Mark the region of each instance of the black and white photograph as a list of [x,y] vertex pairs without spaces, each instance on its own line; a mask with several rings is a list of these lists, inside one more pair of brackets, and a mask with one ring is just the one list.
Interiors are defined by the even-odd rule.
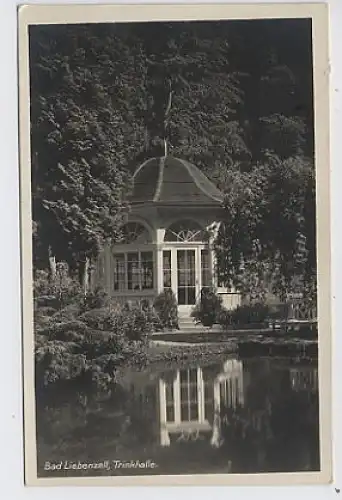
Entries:
[[327,56],[318,20],[325,21],[325,7],[298,9],[294,6],[269,15],[235,15],[201,16],[201,6],[191,6],[197,17],[167,14],[169,6],[159,7],[163,15],[140,19],[138,6],[125,7],[126,16],[107,18],[91,17],[97,7],[81,6],[79,19],[68,17],[68,5],[59,10],[57,21],[33,20],[21,24],[26,52],[20,54],[21,82],[27,87],[20,99],[21,151],[24,383],[26,484],[49,484],[49,480],[81,484],[89,479],[151,482],[157,478],[211,478],[211,484],[234,481],[284,477],[316,482],[330,479],[329,367],[330,323],[329,215],[320,212],[328,203],[329,155],[323,152],[328,126],[324,91]]

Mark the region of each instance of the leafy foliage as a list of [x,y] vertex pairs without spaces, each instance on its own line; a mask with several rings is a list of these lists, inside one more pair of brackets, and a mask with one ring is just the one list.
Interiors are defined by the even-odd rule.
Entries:
[[49,258],[67,262],[72,270],[78,270],[79,282],[85,278],[93,261],[107,239],[117,240],[128,209],[126,196],[130,188],[130,171],[143,158],[164,153],[163,141],[168,142],[168,152],[195,162],[226,194],[221,233],[216,243],[221,281],[235,286],[245,294],[252,293],[255,300],[262,300],[270,288],[283,298],[297,289],[315,291],[316,262],[315,195],[315,176],[313,162],[312,63],[310,52],[310,23],[305,20],[256,21],[226,22],[149,23],[31,27],[30,38],[34,258],[36,266],[47,269]]
[[313,216],[314,182],[314,170],[312,164],[302,158],[289,158],[282,161],[275,155],[269,155],[267,163],[262,166],[254,167],[251,172],[240,173],[232,173],[231,181],[225,202],[226,216],[223,221],[216,243],[219,270],[222,282],[238,287],[244,294],[250,293],[258,300],[263,300],[268,290],[278,293],[281,298],[286,298],[290,292],[303,291],[304,283],[311,280],[316,268],[314,239],[315,229],[315,220]]
[[[240,112],[244,141],[250,153],[250,161],[221,174],[223,189],[226,194],[225,211],[221,232],[217,241],[219,272],[222,276],[222,282],[235,286],[256,301],[264,301],[268,291],[276,292],[283,301],[291,293],[299,291],[304,293],[316,275],[315,206],[315,174],[313,162],[312,63],[310,53],[310,29],[299,28],[299,21],[279,20],[270,24],[266,21],[233,23],[231,37],[231,47],[235,54],[232,61],[232,68],[241,74],[240,87],[243,92],[244,109]],[[294,37],[285,37],[290,25]]]
[[[140,26],[140,35],[144,41],[148,64],[147,76],[148,80],[147,89],[151,97],[150,118],[148,125],[152,138],[167,138],[172,155],[187,158],[204,170],[208,168],[208,161],[211,169],[221,168],[239,157],[248,154],[242,136],[237,118],[237,107],[242,104],[242,94],[238,84],[238,75],[230,68],[230,42],[221,23],[168,23]],[[151,30],[154,34],[153,41],[146,33]]]
[[[35,344],[36,378],[38,386],[64,381],[87,380],[92,384],[104,388],[113,381],[118,366],[124,362],[143,361],[149,335],[154,327],[150,310],[141,304],[129,305],[110,304],[101,289],[85,297],[76,286],[73,292],[69,279],[66,284],[57,279],[53,284],[48,278],[47,273],[38,272],[35,290]],[[47,312],[45,304],[47,300],[50,305]]]
[[208,288],[203,288],[201,291],[201,295],[199,303],[195,307],[192,312],[191,315],[197,323],[201,323],[205,326],[211,327],[215,323],[216,323],[222,311],[222,298],[216,293],[214,289]]
[[58,261],[64,260],[74,267],[87,258],[96,257],[105,240],[109,237],[115,239],[118,235],[121,222],[126,212],[125,195],[130,185],[127,165],[136,153],[136,142],[142,141],[143,130],[132,110],[141,96],[139,83],[141,79],[139,46],[129,52],[121,37],[113,30],[101,30],[101,36],[97,27],[59,25],[55,27],[35,27],[31,39],[31,87],[32,91],[31,110],[32,133],[33,216],[36,223],[36,259],[46,263],[49,248]]
[[156,311],[160,321],[161,327],[168,329],[179,329],[178,320],[178,312],[177,301],[175,296],[171,289],[164,289],[156,298],[154,302],[154,307]]
[[234,326],[240,326],[252,324],[255,325],[261,325],[265,323],[270,318],[271,309],[268,305],[257,303],[252,305],[248,304],[236,307],[236,309],[229,311],[226,310],[221,313],[218,318],[220,324],[225,327]]

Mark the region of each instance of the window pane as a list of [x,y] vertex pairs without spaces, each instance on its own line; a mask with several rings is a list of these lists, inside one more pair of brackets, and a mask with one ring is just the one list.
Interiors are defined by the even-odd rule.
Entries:
[[178,250],[177,253],[177,261],[178,269],[184,269],[185,267],[185,251],[183,250]]
[[125,254],[114,254],[114,289],[119,291],[130,290],[153,289],[154,283],[154,261],[153,259],[154,255],[152,251],[147,252],[130,252],[126,254],[127,262],[125,260]]
[[148,231],[142,224],[134,222],[128,222],[124,227],[122,232],[123,239],[122,237],[122,242],[127,244],[136,243],[149,243],[151,240],[150,235]]
[[163,287],[166,288],[171,288],[171,251],[163,251]]
[[202,268],[209,268],[209,253],[207,249],[203,249],[202,251],[201,249],[201,254]]
[[141,252],[141,261],[144,262],[149,262],[153,261],[153,252]]
[[181,287],[186,285],[187,283],[187,274],[185,270],[179,270],[178,275],[178,286]]
[[125,288],[125,273],[126,269],[125,264],[125,258],[124,254],[115,254],[114,257],[114,290],[119,290],[117,291],[124,290]]
[[184,305],[186,304],[185,295],[185,288],[178,287],[178,304],[180,305]]
[[195,267],[195,251],[193,250],[188,250],[187,253],[187,266],[190,270],[191,269]]
[[195,267],[193,266],[188,272],[188,286],[194,287],[195,285],[196,280],[195,271]]
[[139,258],[138,253],[128,253],[127,256],[127,265],[128,285],[128,289],[131,290],[141,290],[140,277]]
[[202,283],[202,287],[209,287],[211,284],[211,272],[210,265],[209,250],[205,249],[201,251],[201,265]]
[[128,262],[134,262],[138,263],[139,260],[138,253],[136,252],[132,253],[128,253],[127,255],[127,258]]
[[171,251],[163,251],[163,269],[166,270],[170,270],[171,268]]
[[141,267],[142,285],[142,289],[152,289],[153,287],[153,280],[154,282],[153,274],[153,270],[154,266],[153,263],[153,252],[142,252],[141,255]]
[[191,305],[195,305],[196,300],[196,296],[195,289],[194,287],[190,287],[187,289],[188,295],[188,297],[187,304]]
[[171,288],[171,271],[169,270],[164,270],[164,277],[163,284],[164,288]]
[[202,287],[210,287],[210,272],[208,271],[203,271],[202,274]]

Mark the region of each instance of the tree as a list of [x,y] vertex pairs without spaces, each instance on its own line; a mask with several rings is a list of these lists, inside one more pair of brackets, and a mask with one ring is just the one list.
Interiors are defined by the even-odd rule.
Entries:
[[146,90],[147,100],[145,120],[149,144],[145,155],[150,156],[152,151],[161,154],[169,153],[190,160],[210,176],[215,176],[215,172],[227,168],[248,155],[237,119],[237,108],[243,104],[243,97],[239,87],[238,75],[231,70],[229,62],[230,51],[229,36],[221,23],[183,22],[179,23],[146,23],[136,27],[137,36],[141,38],[145,51],[147,64],[146,75]]
[[230,188],[225,201],[225,213],[216,243],[216,249],[220,274],[223,281],[240,289],[244,294],[251,293],[260,298],[268,291],[275,291],[283,300],[293,291],[302,291],[316,273],[316,264],[314,238],[315,230],[315,219],[312,212],[314,196],[314,169],[312,163],[300,157],[293,157],[282,161],[277,155],[269,155],[267,163],[255,166],[251,172],[231,172]]
[[230,72],[227,60],[229,45],[219,24],[211,25],[204,23],[145,23],[133,25],[93,25],[42,27],[31,27],[31,53],[33,216],[35,223],[35,260],[37,265],[45,266],[49,259],[51,275],[55,275],[56,261],[65,260],[71,270],[77,270],[86,291],[88,280],[88,269],[106,239],[117,240],[126,211],[125,196],[129,190],[129,177],[126,167],[147,155],[161,154],[161,142],[164,154],[166,143],[172,153],[192,160],[204,170],[211,164],[214,174],[245,150],[235,118],[235,108],[242,101],[236,76]]
[[114,240],[119,236],[121,224],[127,210],[125,196],[130,186],[130,182],[127,165],[143,145],[143,126],[132,112],[135,104],[139,105],[141,97],[138,85],[140,77],[140,48],[128,49],[123,39],[114,29],[99,31],[98,26],[61,26],[53,28],[31,27],[31,92],[33,217],[36,223],[35,240],[35,263],[46,263],[48,258],[67,261],[71,269],[77,270],[86,290],[88,285],[88,273],[91,260],[95,258],[106,239],[110,238]]
[[[310,22],[281,20],[265,21],[243,21],[232,26],[231,43],[233,57],[232,68],[241,75],[240,86],[244,96],[244,107],[238,111],[245,143],[250,153],[250,161],[221,174],[226,187],[225,213],[222,219],[223,224],[217,243],[219,270],[223,280],[237,287],[245,293],[263,299],[270,288],[284,298],[289,292],[308,289],[314,292],[316,271],[315,179],[313,148],[312,80],[311,29]],[[291,24],[293,29],[291,39],[288,35]]]
[[[51,274],[55,274],[56,260],[66,260],[72,270],[77,270],[86,290],[88,268],[107,238],[116,240],[128,209],[125,199],[130,187],[130,169],[148,156],[170,154],[193,161],[227,194],[223,219],[224,235],[217,243],[219,261],[230,268],[223,273],[229,282],[232,268],[241,277],[241,261],[250,282],[262,275],[277,263],[282,289],[288,288],[290,277],[309,276],[315,267],[314,187],[312,114],[311,110],[312,92],[309,51],[305,54],[302,47],[309,47],[310,26],[305,20],[273,21],[146,23],[35,27],[31,28],[31,60],[33,201],[35,264],[45,266],[50,262]],[[296,40],[300,43],[295,58],[292,51]],[[303,247],[305,256],[299,258],[299,247]],[[294,30],[289,40],[289,21]]]
[[259,161],[263,160],[268,152],[272,151],[282,158],[301,154],[312,159],[313,153],[313,93],[311,24],[310,20],[297,20],[274,19],[270,20],[257,20],[235,22],[230,25],[231,68],[240,74],[240,88],[244,96],[244,105],[239,110],[239,120],[244,132],[244,138],[251,155],[251,161],[249,167]]

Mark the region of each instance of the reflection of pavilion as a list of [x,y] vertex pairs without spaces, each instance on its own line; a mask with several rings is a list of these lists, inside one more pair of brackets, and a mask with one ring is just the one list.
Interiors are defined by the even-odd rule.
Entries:
[[220,439],[220,420],[219,415],[221,407],[232,407],[243,406],[244,402],[243,385],[243,366],[241,361],[230,359],[225,362],[220,373],[214,376],[206,373],[205,369],[198,367],[174,371],[172,380],[159,379],[159,391],[160,445],[169,446],[173,437],[178,441],[201,439],[205,433],[211,436],[211,444],[219,447]]

